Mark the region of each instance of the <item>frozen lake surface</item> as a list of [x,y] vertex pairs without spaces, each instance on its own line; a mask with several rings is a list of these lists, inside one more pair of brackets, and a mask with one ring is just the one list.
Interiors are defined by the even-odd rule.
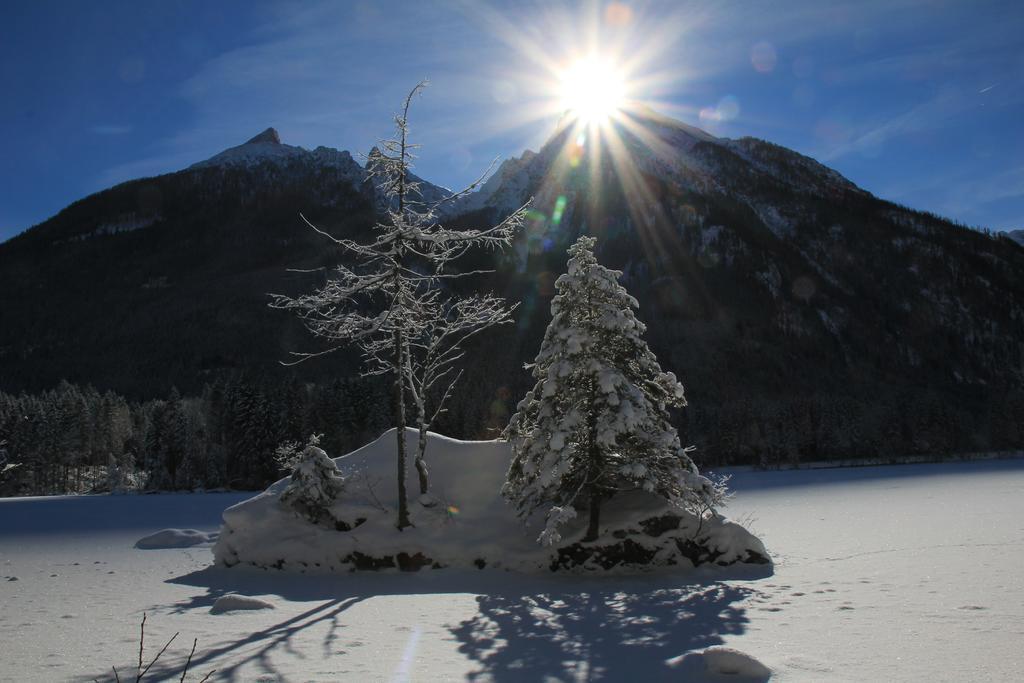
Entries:
[[[151,657],[175,631],[182,633],[161,660],[163,677],[180,668],[195,637],[199,642],[189,681],[217,668],[213,680],[309,681],[751,680],[703,673],[704,661],[692,654],[720,644],[750,655],[774,670],[773,681],[964,680],[1019,681],[1024,664],[1024,460],[737,474],[733,482],[737,495],[725,513],[747,524],[764,540],[776,563],[772,575],[704,572],[606,579],[445,570],[415,574],[364,574],[314,577],[253,570],[212,569],[209,544],[141,550],[135,542],[165,528],[217,532],[220,511],[248,494],[0,499],[0,681],[111,680],[111,664],[124,674],[134,670],[142,612],[148,613],[146,651]],[[173,534],[173,545],[203,534]]]

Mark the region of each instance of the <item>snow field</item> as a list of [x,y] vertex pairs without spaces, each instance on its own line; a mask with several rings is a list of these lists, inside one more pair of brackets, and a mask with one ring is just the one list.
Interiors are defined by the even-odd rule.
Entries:
[[[142,611],[148,612],[146,652],[152,654],[177,630],[182,633],[162,659],[164,674],[179,670],[194,637],[199,639],[193,674],[219,669],[213,680],[258,681],[436,681],[609,680],[738,681],[707,648],[732,647],[773,669],[772,681],[1017,681],[1024,666],[1024,572],[1024,460],[831,470],[736,473],[730,513],[762,537],[776,562],[773,575],[697,570],[686,574],[596,577],[462,570],[308,576],[269,571],[213,568],[208,548],[136,549],[137,539],[166,527],[217,531],[220,511],[247,494],[0,499],[0,681],[107,681],[112,663],[122,672],[133,670]],[[209,614],[217,599],[232,593],[272,602],[274,609]]]

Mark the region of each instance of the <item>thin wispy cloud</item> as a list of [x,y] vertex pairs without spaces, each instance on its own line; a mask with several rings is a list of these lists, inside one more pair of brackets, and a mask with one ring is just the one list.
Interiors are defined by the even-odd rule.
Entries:
[[901,136],[936,130],[940,128],[970,105],[957,89],[949,89],[924,102],[884,120],[866,123],[850,130],[843,139],[833,146],[824,148],[819,156],[828,161],[839,159],[851,153],[873,153],[892,139]]
[[[125,179],[138,170],[166,172],[210,156],[272,125],[279,130],[285,143],[309,147],[325,145],[357,152],[366,150],[389,132],[391,117],[405,92],[420,79],[443,72],[417,106],[414,128],[427,150],[463,144],[487,124],[483,121],[467,122],[467,112],[479,107],[480,93],[486,84],[472,70],[474,49],[486,54],[482,36],[472,34],[467,24],[464,39],[439,48],[435,38],[451,28],[452,17],[436,8],[408,7],[401,22],[416,29],[405,36],[396,28],[393,41],[387,40],[388,20],[370,5],[352,5],[324,2],[301,5],[296,12],[280,11],[253,32],[251,44],[215,56],[179,85],[178,94],[194,112],[189,125],[169,136],[155,140],[140,159],[108,169],[100,180]],[[346,38],[338,39],[342,28]]]
[[107,124],[93,125],[89,130],[94,134],[107,136],[112,135],[124,135],[129,133],[132,131],[132,127],[127,125]]
[[[136,158],[106,170],[97,181],[107,183],[180,169],[247,139],[269,125],[279,129],[284,142],[309,148],[325,145],[360,153],[388,134],[394,109],[411,85],[426,77],[433,83],[415,106],[412,135],[424,146],[419,172],[436,182],[453,186],[494,156],[510,157],[543,143],[555,124],[530,110],[540,94],[539,80],[563,54],[583,46],[584,30],[598,20],[605,4],[526,2],[504,5],[453,0],[437,5],[314,2],[272,7],[236,47],[213,55],[177,83],[177,98],[190,112],[179,129],[152,138]],[[1021,97],[1022,88],[1005,86],[1019,72],[1011,20],[965,25],[947,18],[961,9],[954,1],[904,0],[828,3],[795,1],[780,8],[729,0],[713,4],[648,1],[631,5],[642,40],[627,55],[653,65],[634,82],[654,108],[726,136],[753,135],[781,142],[829,163],[879,195],[892,195],[892,189],[856,172],[855,161],[896,154],[915,138],[962,126],[977,105],[1006,106]],[[728,100],[740,114],[720,121],[698,119],[698,113]],[[761,74],[752,62],[754,46],[769,46],[773,56],[772,68]],[[788,103],[775,103],[780,92],[790,97]]]

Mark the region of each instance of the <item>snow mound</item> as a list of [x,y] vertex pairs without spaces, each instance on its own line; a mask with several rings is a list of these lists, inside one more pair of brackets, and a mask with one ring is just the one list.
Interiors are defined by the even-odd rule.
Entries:
[[209,533],[191,529],[179,529],[169,528],[157,532],[138,540],[134,546],[140,549],[165,549],[190,547],[215,541],[219,535],[215,532]]
[[248,610],[275,609],[274,605],[267,601],[257,598],[236,594],[227,594],[218,598],[211,608],[210,614],[220,614],[233,611]]
[[772,671],[766,666],[749,654],[728,647],[712,647],[704,650],[703,656],[708,672],[722,676],[729,676],[731,680],[758,681],[766,681],[771,677]]
[[666,662],[682,675],[682,680],[705,683],[763,683],[770,680],[773,673],[771,669],[749,654],[727,647],[716,646],[708,648],[701,652],[691,652],[682,657],[670,659]]
[[[360,569],[416,570],[427,567],[498,568],[525,572],[548,571],[637,571],[657,566],[691,568],[699,564],[770,563],[762,542],[740,526],[718,515],[701,521],[692,515],[668,509],[663,499],[637,490],[609,500],[602,509],[601,535],[595,542],[581,543],[587,527],[586,514],[563,525],[561,547],[543,548],[536,542],[543,520],[525,527],[499,493],[512,458],[508,443],[496,441],[461,441],[429,433],[426,460],[430,471],[431,491],[428,496],[416,498],[416,477],[410,456],[407,477],[412,527],[400,532],[396,527],[397,488],[394,475],[396,432],[392,429],[372,443],[334,461],[344,476],[345,486],[340,498],[328,509],[328,523],[313,524],[280,501],[291,481],[287,476],[259,494],[224,511],[221,534],[213,550],[217,565],[229,567],[239,564],[304,572],[333,572]],[[418,433],[409,428],[404,436],[410,453],[415,452]]]

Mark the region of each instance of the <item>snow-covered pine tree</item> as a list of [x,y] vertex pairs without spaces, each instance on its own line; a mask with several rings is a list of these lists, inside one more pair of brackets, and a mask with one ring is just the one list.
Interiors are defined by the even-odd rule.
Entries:
[[[434,386],[442,390],[451,385],[437,382],[451,366],[441,366],[430,382],[413,376],[426,366],[413,360],[412,353],[426,353],[432,336],[449,327],[451,311],[463,310],[451,305],[451,300],[438,295],[439,282],[480,271],[455,272],[450,266],[474,247],[490,248],[507,246],[524,218],[523,208],[487,229],[450,230],[438,222],[439,205],[467,193],[483,181],[483,177],[465,189],[431,203],[424,198],[421,184],[411,172],[416,146],[408,140],[408,110],[413,99],[427,83],[421,82],[406,96],[401,113],[395,117],[396,134],[369,153],[367,168],[384,200],[384,219],[375,225],[376,237],[365,243],[333,237],[310,223],[310,227],[336,244],[349,258],[349,264],[339,264],[326,284],[314,292],[296,298],[272,294],[271,307],[294,310],[312,334],[328,341],[330,347],[317,353],[296,353],[296,363],[355,344],[364,354],[367,375],[390,375],[394,388],[398,495],[397,528],[410,527],[406,486],[406,394]],[[427,485],[427,469],[420,449],[415,464],[423,491]],[[421,426],[428,415],[424,393],[416,399]],[[483,326],[501,323],[507,314],[501,312]]]
[[551,306],[552,316],[531,372],[537,383],[520,403],[505,432],[514,455],[502,493],[524,519],[546,506],[546,526],[537,541],[549,546],[562,540],[557,527],[576,516],[577,508],[590,510],[585,542],[598,538],[601,504],[618,491],[640,488],[664,497],[674,507],[702,514],[724,500],[724,487],[700,476],[670,421],[669,408],[686,406],[683,387],[672,373],[664,373],[642,337],[647,327],[636,318],[637,301],[617,282],[620,273],[599,265],[594,254],[595,238],[582,236],[569,250],[568,272],[558,278]]
[[312,437],[305,449],[294,463],[290,483],[281,494],[280,502],[315,524],[336,523],[330,513],[330,508],[344,489],[344,480],[336,465],[323,450],[316,446],[319,441],[318,437]]

